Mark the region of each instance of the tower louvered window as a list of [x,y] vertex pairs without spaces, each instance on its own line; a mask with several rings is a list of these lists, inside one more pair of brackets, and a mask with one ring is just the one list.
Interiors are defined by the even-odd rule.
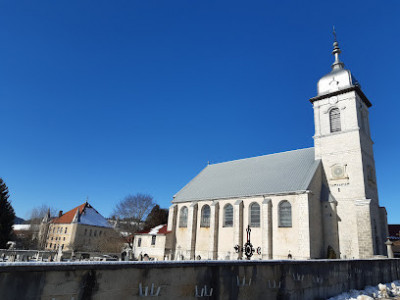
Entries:
[[230,204],[226,204],[224,208],[224,219],[223,226],[226,227],[233,227],[233,206]]
[[281,202],[278,207],[279,211],[278,210],[279,218],[279,227],[292,227],[292,215],[291,204],[287,201],[285,200]]
[[201,214],[201,218],[200,227],[210,227],[210,207],[209,205],[205,205],[202,207]]
[[334,108],[330,111],[329,115],[330,119],[330,126],[331,132],[336,132],[341,131],[341,127],[340,112],[338,108]]
[[179,227],[184,228],[188,227],[187,226],[188,210],[189,209],[185,206],[181,208],[180,213],[179,223]]
[[249,222],[251,227],[260,227],[260,207],[258,203],[252,203],[250,206],[250,222]]

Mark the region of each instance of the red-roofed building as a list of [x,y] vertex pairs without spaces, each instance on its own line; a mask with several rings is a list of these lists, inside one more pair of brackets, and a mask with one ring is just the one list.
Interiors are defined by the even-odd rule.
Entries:
[[86,202],[63,214],[61,210],[59,216],[59,217],[51,219],[49,215],[44,218],[41,225],[41,234],[44,238],[44,248],[47,250],[56,250],[60,248],[64,251],[101,251],[109,237],[115,236],[115,231],[105,218],[87,202]]
[[133,253],[135,258],[140,260],[148,258],[150,259],[161,260],[170,259],[172,243],[170,231],[167,230],[167,224],[161,224],[149,230],[145,231],[138,232],[133,235]]

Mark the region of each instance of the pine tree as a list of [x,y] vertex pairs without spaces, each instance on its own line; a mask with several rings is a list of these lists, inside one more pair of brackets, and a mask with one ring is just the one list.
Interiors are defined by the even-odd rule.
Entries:
[[0,179],[0,249],[5,249],[8,241],[12,238],[13,231],[12,227],[14,223],[15,215],[14,210],[11,204],[8,200],[9,196],[8,192],[8,188],[1,177]]
[[165,224],[167,223],[168,219],[168,210],[166,209],[161,209],[159,205],[155,205],[147,217],[145,223],[145,229],[147,230],[152,228],[158,225]]

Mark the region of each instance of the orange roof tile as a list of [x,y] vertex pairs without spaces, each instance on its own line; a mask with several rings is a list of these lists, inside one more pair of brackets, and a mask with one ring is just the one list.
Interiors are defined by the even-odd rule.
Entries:
[[85,203],[77,207],[76,207],[62,215],[61,217],[56,218],[52,220],[52,223],[56,223],[61,224],[59,223],[66,224],[71,223],[76,213],[76,212],[78,208],[81,215],[87,205],[89,208],[90,206],[86,201]]

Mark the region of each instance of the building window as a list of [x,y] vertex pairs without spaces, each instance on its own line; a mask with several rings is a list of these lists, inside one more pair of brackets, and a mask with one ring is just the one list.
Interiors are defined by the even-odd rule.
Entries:
[[84,234],[86,237],[87,233],[87,229],[85,229]]
[[189,209],[185,206],[181,208],[180,213],[179,223],[179,227],[183,227],[186,228],[187,226],[188,210]]
[[151,245],[155,245],[156,241],[156,235],[152,235],[152,238]]
[[292,216],[291,205],[288,201],[285,200],[281,202],[280,203],[278,207],[279,221],[279,227],[292,227]]
[[66,235],[67,231],[67,228],[66,226],[64,234],[65,233]]
[[50,249],[52,247],[52,243],[50,243],[49,246]]
[[65,237],[63,237],[63,241],[65,241]]
[[254,202],[255,203],[250,204],[249,209],[250,207],[249,217],[250,215],[250,222],[249,222],[251,227],[260,227],[260,206],[259,204]]
[[60,228],[60,233],[62,233],[63,227]]
[[138,247],[142,247],[141,246],[142,239],[140,238],[138,238]]
[[201,214],[201,218],[200,227],[210,227],[210,207],[209,205],[205,205],[202,207]]
[[89,232],[89,236],[92,236],[92,229],[90,229]]
[[94,230],[94,235],[96,238],[97,234],[97,230]]
[[226,227],[233,227],[233,206],[230,204],[226,204],[223,210],[224,217],[223,218],[223,226]]
[[102,232],[100,229],[99,234],[99,238],[101,236]]
[[340,112],[338,108],[334,108],[330,110],[329,114],[330,122],[330,126],[331,132],[337,132],[341,131],[341,130]]

